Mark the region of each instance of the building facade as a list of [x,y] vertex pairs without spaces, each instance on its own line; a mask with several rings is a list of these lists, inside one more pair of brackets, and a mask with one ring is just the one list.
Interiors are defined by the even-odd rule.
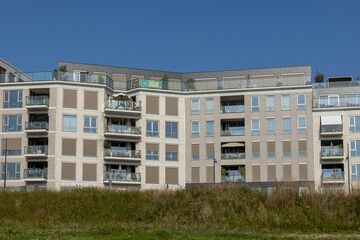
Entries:
[[[1,59],[0,116],[1,134],[1,177],[0,186],[4,186],[5,171],[7,189],[28,189],[42,188],[58,190],[79,187],[100,187],[126,189],[175,189],[190,185],[230,183],[258,188],[271,192],[276,186],[295,187],[301,191],[324,189],[334,187],[346,189],[346,173],[345,154],[342,158],[333,152],[349,142],[355,159],[357,145],[356,134],[331,132],[324,136],[322,122],[332,123],[336,117],[330,118],[341,113],[343,122],[357,128],[356,108],[338,108],[316,107],[316,99],[330,93],[334,88],[313,88],[311,81],[311,66],[305,66],[188,73],[181,73],[64,62],[59,62],[59,67],[66,65],[66,72],[23,73]],[[338,175],[344,176],[344,182],[326,179],[332,170]],[[358,169],[354,159],[354,169]]]

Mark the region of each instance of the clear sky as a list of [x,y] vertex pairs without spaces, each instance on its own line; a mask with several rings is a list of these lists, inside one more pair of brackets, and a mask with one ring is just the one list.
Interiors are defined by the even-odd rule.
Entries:
[[63,0],[59,1],[43,0],[2,0],[0,19],[0,57],[26,72],[51,70],[57,67],[57,61],[66,61],[151,69],[184,72],[289,66],[300,65],[312,65],[313,74],[318,70],[327,76],[341,76],[345,75],[360,76],[360,0],[351,1],[289,0],[284,1],[270,0],[259,1],[223,0],[214,1],[208,0],[163,0],[128,0],[124,1],[96,0]]

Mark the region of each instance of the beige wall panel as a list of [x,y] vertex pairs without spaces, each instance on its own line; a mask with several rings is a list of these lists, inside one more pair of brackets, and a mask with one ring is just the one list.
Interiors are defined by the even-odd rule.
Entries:
[[146,183],[153,184],[159,184],[159,167],[153,167],[147,166],[146,169]]
[[149,114],[159,114],[159,97],[150,96],[146,96],[146,113]]
[[307,164],[299,164],[299,180],[302,181],[307,181],[308,179],[308,175]]
[[276,165],[268,165],[268,181],[276,181]]
[[166,112],[165,114],[167,115],[178,116],[178,98],[166,98]]
[[252,165],[252,179],[255,183],[256,182],[260,181],[260,165]]
[[97,157],[97,140],[83,140],[83,156],[86,157]]
[[291,181],[292,179],[292,172],[291,165],[283,165],[283,180],[286,181]]
[[70,90],[64,89],[63,94],[63,107],[70,108],[77,108],[77,90]]
[[174,168],[166,167],[165,170],[165,184],[178,184],[178,168]]
[[61,170],[61,180],[76,180],[76,163],[62,163]]
[[83,164],[83,181],[97,181],[97,164]]
[[93,92],[85,91],[84,94],[84,109],[98,109],[98,94],[97,92]]
[[191,182],[194,183],[199,183],[200,181],[200,168],[198,167],[192,167],[191,169],[192,173],[191,177],[192,175]]
[[76,139],[62,139],[62,155],[67,156],[76,156]]

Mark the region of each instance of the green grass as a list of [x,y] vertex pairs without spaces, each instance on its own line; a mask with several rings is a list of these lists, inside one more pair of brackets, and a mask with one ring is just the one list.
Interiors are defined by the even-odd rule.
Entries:
[[175,191],[113,191],[88,188],[62,192],[42,191],[24,192],[0,192],[0,238],[9,239],[32,239],[31,230],[40,239],[58,239],[49,234],[53,232],[60,239],[90,239],[100,232],[109,234],[100,234],[102,239],[113,239],[115,235],[125,239],[200,239],[207,238],[218,239],[241,238],[258,239],[278,237],[291,238],[295,236],[290,234],[337,234],[357,234],[360,230],[360,197],[356,194],[349,195],[339,194],[320,194],[314,193],[301,196],[294,192],[284,191],[280,189],[271,195],[264,195],[246,188],[237,188],[231,187],[199,188],[191,188]]

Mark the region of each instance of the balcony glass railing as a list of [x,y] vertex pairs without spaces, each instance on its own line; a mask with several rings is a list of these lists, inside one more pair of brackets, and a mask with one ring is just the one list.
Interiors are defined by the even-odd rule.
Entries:
[[221,113],[240,113],[244,112],[244,105],[228,105],[224,106],[221,106]]
[[123,173],[109,172],[105,172],[104,175],[104,180],[120,181],[133,182],[141,182],[141,173]]
[[222,153],[221,156],[222,159],[244,159],[245,157],[245,153],[243,152],[241,153]]
[[42,154],[47,155],[48,153],[48,146],[46,145],[39,145],[37,146],[25,146],[25,154],[32,155]]
[[28,169],[24,169],[24,179],[37,179],[41,178],[43,179],[47,179],[47,169],[35,168],[30,168]]
[[25,125],[25,130],[48,130],[48,122],[42,121],[38,121],[40,122],[26,122]]
[[110,100],[106,100],[105,103],[105,107],[108,109],[126,110],[128,110],[141,111],[141,102],[127,101]]
[[338,146],[322,146],[321,149],[321,156],[324,157],[342,156],[344,155],[343,150],[343,148],[339,148]]
[[330,99],[332,98],[326,99],[313,99],[313,108],[325,108],[344,107],[356,107],[360,106],[360,101],[356,100],[353,99],[355,98],[348,97],[346,98],[338,98]]
[[141,133],[141,127],[133,126],[118,125],[114,124],[110,124],[105,126],[105,132],[110,133],[118,133],[129,134],[140,135]]
[[223,182],[244,182],[245,180],[245,176],[242,175],[238,172],[231,172],[224,176],[225,175],[221,176],[222,183]]
[[129,150],[111,149],[105,149],[105,157],[112,157],[129,158],[141,158],[141,151],[139,150]]
[[331,82],[313,83],[312,86],[314,88],[330,88],[345,87],[349,87],[360,86],[360,81],[356,80],[352,81],[348,81],[338,82]]
[[342,169],[322,169],[322,180],[325,181],[344,181],[344,171],[343,173]]
[[242,127],[237,129],[231,130],[221,130],[221,136],[241,136],[245,135],[245,127]]
[[343,132],[343,125],[341,124],[337,124],[335,125],[321,125],[321,133],[332,133]]
[[35,106],[44,105],[49,106],[49,100],[48,96],[30,96],[26,97],[26,106]]

